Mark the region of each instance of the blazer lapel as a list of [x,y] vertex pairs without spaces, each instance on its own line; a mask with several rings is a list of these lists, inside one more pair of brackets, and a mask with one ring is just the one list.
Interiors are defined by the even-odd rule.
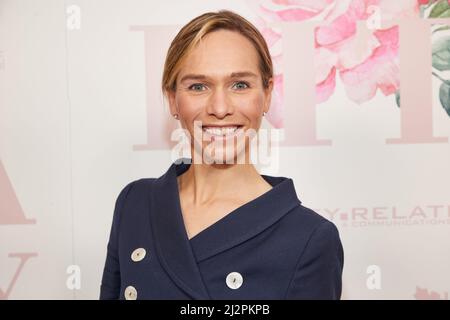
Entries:
[[159,258],[163,267],[175,283],[190,296],[195,299],[211,299],[202,278],[194,255],[192,250],[182,218],[180,205],[178,195],[178,187],[176,178],[178,170],[186,170],[190,166],[183,164],[175,164],[175,161],[163,176],[154,180],[150,187],[149,193],[150,197],[150,218],[152,231]]
[[192,159],[182,158],[173,163],[165,174],[151,183],[149,192],[151,229],[162,266],[177,285],[189,295],[195,299],[211,299],[204,283],[198,266],[199,262],[239,244],[253,237],[271,226],[293,209],[302,203],[297,196],[292,179],[285,177],[278,177],[261,175],[273,188],[264,194],[234,210],[221,219],[199,233],[189,240],[186,231],[181,211],[177,180],[177,176],[189,169],[190,163],[184,163]]
[[196,258],[197,263],[219,253],[231,248],[244,242],[260,233],[274,224],[290,211],[301,204],[296,194],[292,178],[261,175],[273,188],[257,198],[237,208],[219,220],[190,239],[190,244]]

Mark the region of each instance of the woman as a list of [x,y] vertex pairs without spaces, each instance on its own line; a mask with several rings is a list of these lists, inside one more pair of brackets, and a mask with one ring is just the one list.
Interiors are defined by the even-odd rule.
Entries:
[[[343,265],[343,251],[337,228],[330,222],[312,210],[303,206],[297,197],[292,179],[259,174],[249,159],[250,137],[244,133],[259,130],[262,118],[269,109],[273,84],[273,69],[270,55],[263,37],[254,26],[242,17],[230,11],[223,10],[204,14],[194,19],[181,29],[171,44],[166,57],[161,88],[168,99],[171,113],[192,138],[190,145],[193,163],[187,157],[175,161],[161,177],[140,179],[130,183],[121,191],[116,202],[100,294],[100,299],[339,299],[341,294],[341,281]],[[244,138],[245,144],[233,143],[239,138]],[[215,148],[208,148],[212,142]]]

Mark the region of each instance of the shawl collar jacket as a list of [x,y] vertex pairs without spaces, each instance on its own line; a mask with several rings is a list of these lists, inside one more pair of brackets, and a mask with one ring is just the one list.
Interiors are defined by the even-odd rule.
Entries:
[[176,177],[186,171],[191,164],[183,162],[190,159],[182,158],[172,163],[168,170],[159,178],[145,178],[133,181],[123,188],[116,200],[100,291],[100,299],[313,299],[339,299],[341,294],[341,282],[344,257],[339,234],[335,225],[312,210],[303,206],[297,197],[292,178],[261,175],[273,188],[255,199],[241,206],[189,239],[183,221]]

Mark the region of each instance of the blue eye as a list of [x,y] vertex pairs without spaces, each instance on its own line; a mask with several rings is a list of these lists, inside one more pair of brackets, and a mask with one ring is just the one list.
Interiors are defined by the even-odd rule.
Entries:
[[[197,83],[195,84],[194,84],[188,87],[190,91],[191,90],[193,89],[191,88],[199,86],[203,86],[203,84]],[[192,90],[194,91],[202,91],[200,90]]]
[[236,83],[237,84],[243,84],[247,87],[242,88],[241,86],[241,89],[245,89],[249,87],[248,83],[241,81]]

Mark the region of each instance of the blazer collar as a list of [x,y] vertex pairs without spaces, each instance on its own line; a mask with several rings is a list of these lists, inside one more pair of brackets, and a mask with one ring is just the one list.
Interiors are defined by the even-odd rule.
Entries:
[[177,177],[190,168],[190,158],[180,158],[171,164],[168,170],[160,177],[154,181],[150,195],[150,214],[152,231],[162,265],[175,282],[187,293],[195,299],[210,299],[209,294],[203,281],[198,266],[199,262],[243,242],[261,232],[272,225],[290,211],[301,203],[297,196],[292,179],[284,177],[277,177],[265,175],[261,175],[273,188],[257,198],[237,208],[189,240],[185,227],[182,214],[178,189]]

